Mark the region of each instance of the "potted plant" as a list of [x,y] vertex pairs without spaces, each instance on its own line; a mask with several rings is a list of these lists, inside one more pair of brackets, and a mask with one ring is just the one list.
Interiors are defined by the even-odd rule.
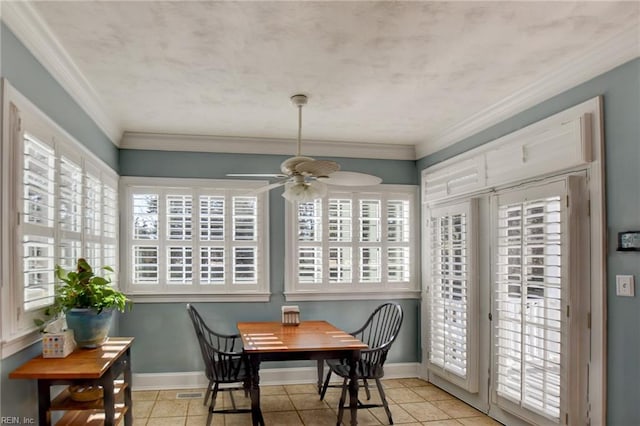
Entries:
[[[106,339],[111,323],[114,309],[123,312],[132,304],[126,295],[111,286],[111,280],[108,275],[104,277],[95,275],[92,268],[84,258],[78,258],[76,271],[66,271],[57,264],[55,268],[55,275],[62,282],[56,289],[54,303],[49,309],[48,315],[58,316],[65,313],[67,327],[74,331],[74,337],[78,346],[83,347],[97,347],[102,345]],[[104,265],[101,269],[112,272],[112,268]]]

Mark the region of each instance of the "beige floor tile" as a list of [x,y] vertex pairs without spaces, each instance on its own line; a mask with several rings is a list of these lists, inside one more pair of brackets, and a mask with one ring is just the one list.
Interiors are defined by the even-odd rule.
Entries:
[[[409,413],[399,406],[394,404],[390,404],[389,406],[394,424],[400,424],[415,423],[416,419],[412,417]],[[380,422],[384,424],[388,424],[388,418],[386,412],[383,407],[377,407],[375,408],[370,408],[369,410]]]
[[[367,409],[358,409],[357,412],[357,424],[360,425],[366,426],[381,425],[382,423]],[[350,410],[345,409],[343,420],[343,425],[350,425],[351,419]],[[331,426],[328,423],[327,426]],[[383,424],[387,424],[386,422]]]
[[271,385],[267,386],[260,386],[260,392],[261,396],[264,395],[287,395],[285,388],[281,385]]
[[287,411],[291,411],[295,410],[295,409],[291,401],[287,395],[267,395],[263,396],[261,395],[260,405],[263,413],[268,412]]
[[132,414],[134,419],[141,418],[146,418],[150,415],[152,408],[156,402],[153,401],[134,401],[132,406],[133,410]]
[[155,401],[157,398],[159,392],[157,391],[133,391],[132,394],[132,401]]
[[147,426],[184,426],[186,421],[186,417],[158,417],[154,418],[152,417],[147,421]]
[[301,419],[296,411],[287,411],[283,412],[273,412],[263,413],[264,420],[266,425],[283,426],[302,426],[304,425]]
[[387,380],[382,380],[382,384],[383,384],[385,390],[388,389],[405,387],[402,381],[402,379],[385,379]]
[[301,394],[297,395],[290,395],[289,397],[294,406],[296,410],[300,410],[321,409],[330,408],[327,402],[319,399],[319,395],[315,394]]
[[316,410],[307,410],[299,411],[298,413],[302,419],[305,426],[322,426],[335,425],[336,421],[336,414],[333,410],[326,408],[328,409]]
[[187,414],[188,402],[187,400],[158,400],[153,407],[149,416],[150,418],[167,417],[186,417]]
[[[244,391],[233,391],[233,394],[236,405],[236,408],[250,408],[251,404],[250,397],[245,397]],[[217,400],[216,407],[220,407],[221,402],[224,409],[232,409],[233,407],[230,396],[231,392],[222,392],[218,394]]]
[[203,401],[200,399],[193,399],[188,401],[187,416],[207,416],[209,407],[208,405],[203,405]]
[[[187,416],[186,421],[186,426],[206,426],[207,415],[203,416]],[[211,426],[224,426],[224,414],[213,414]]]
[[443,420],[426,422],[422,422],[422,426],[459,426],[462,424],[457,421],[458,420],[452,419],[448,419],[450,420]]
[[408,388],[392,388],[384,391],[386,395],[388,400],[395,402],[396,404],[414,402],[421,402],[425,400],[422,397]]
[[235,414],[224,414],[224,422],[225,426],[252,426],[251,413],[237,413]]
[[451,418],[446,413],[439,409],[429,402],[416,402],[412,403],[400,404],[401,407],[417,420],[422,422],[427,421],[442,420]]
[[299,385],[285,385],[286,392],[290,395],[303,394],[313,393],[317,395],[317,386],[313,384],[301,384]]
[[429,386],[415,387],[411,388],[411,390],[421,396],[424,400],[428,401],[432,401],[453,399],[454,397],[450,394],[433,385],[427,385]]
[[469,426],[501,426],[502,424],[487,416],[480,416],[478,417],[473,417],[461,418],[457,419],[461,424]]
[[427,381],[421,379],[415,378],[407,378],[405,379],[399,379],[399,381],[405,385],[407,387],[414,387],[425,386],[429,384]]
[[133,421],[133,426],[145,426],[148,420],[149,419],[145,417],[143,418],[134,418]]
[[449,416],[453,418],[472,417],[482,416],[484,414],[467,404],[459,400],[455,399],[450,400],[436,401],[431,401],[432,404],[449,415]]

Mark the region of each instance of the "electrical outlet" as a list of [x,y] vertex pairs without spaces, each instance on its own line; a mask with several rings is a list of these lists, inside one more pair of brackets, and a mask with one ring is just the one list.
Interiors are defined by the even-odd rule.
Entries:
[[634,275],[616,275],[616,295],[619,296],[630,297],[634,297],[635,293],[634,284]]

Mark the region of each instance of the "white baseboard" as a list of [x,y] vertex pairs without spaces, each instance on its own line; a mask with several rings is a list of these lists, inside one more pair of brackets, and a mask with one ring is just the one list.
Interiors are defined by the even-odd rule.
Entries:
[[[151,390],[204,388],[208,385],[203,370],[195,372],[151,373],[133,374],[132,390]],[[261,369],[260,374],[260,384],[264,385],[317,383],[317,368],[313,367],[275,368]],[[385,365],[385,379],[419,377],[420,363],[390,363]]]

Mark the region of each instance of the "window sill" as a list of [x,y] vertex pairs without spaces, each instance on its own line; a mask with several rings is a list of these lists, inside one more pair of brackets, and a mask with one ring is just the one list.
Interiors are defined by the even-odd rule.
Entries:
[[271,293],[221,294],[190,293],[188,294],[183,293],[177,294],[132,294],[130,293],[126,295],[135,303],[162,303],[185,302],[269,302]]
[[304,301],[321,301],[344,300],[377,300],[400,299],[420,299],[420,290],[391,290],[389,291],[370,291],[348,292],[313,291],[285,292],[285,299],[287,302]]
[[16,336],[7,341],[1,342],[1,358],[5,359],[38,342],[42,339],[42,335],[36,328],[35,330],[29,331],[21,335]]

